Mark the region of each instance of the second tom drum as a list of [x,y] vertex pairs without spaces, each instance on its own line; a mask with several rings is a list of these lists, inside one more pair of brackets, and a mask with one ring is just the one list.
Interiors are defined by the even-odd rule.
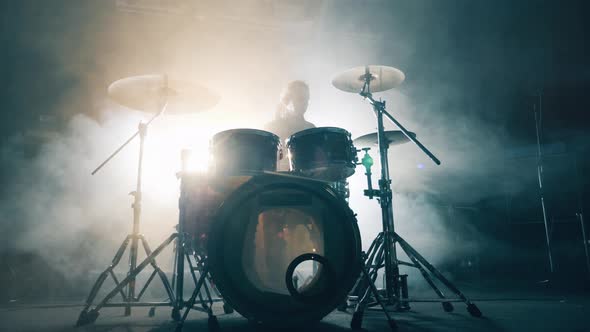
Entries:
[[357,158],[357,154],[356,149],[353,145],[350,133],[343,129],[335,127],[318,127],[304,130],[296,133],[289,137],[287,141],[287,145],[291,171],[305,176],[328,181],[338,181],[346,178],[354,174]]

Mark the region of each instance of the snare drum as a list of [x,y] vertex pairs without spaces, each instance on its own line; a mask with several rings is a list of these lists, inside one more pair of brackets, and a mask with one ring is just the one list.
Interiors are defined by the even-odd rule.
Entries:
[[356,149],[353,145],[350,133],[344,129],[333,127],[318,127],[304,130],[296,133],[289,137],[287,141],[287,145],[291,171],[314,178],[330,181],[338,181],[346,178],[354,174],[357,160],[357,154]]
[[210,164],[210,171],[212,175],[223,176],[248,175],[265,171],[277,171],[277,161],[282,158],[282,151],[279,137],[267,131],[252,129],[233,129],[220,132],[213,136],[210,143],[210,150],[212,161]]

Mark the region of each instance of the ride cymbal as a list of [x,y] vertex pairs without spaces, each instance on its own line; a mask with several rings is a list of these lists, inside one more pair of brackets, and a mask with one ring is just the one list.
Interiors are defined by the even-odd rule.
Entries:
[[156,75],[145,75],[128,77],[116,81],[109,86],[108,91],[109,96],[115,101],[120,104],[127,107],[151,113],[159,112],[161,107],[166,100],[168,102],[166,113],[175,114],[186,114],[204,111],[213,107],[219,102],[220,98],[219,96],[207,88],[195,83],[175,79],[171,79],[166,75],[154,74]]
[[332,85],[338,89],[346,92],[357,93],[361,92],[365,84],[367,78],[369,78],[369,92],[380,92],[392,89],[397,87],[404,81],[405,77],[404,73],[396,68],[378,65],[368,65],[366,66],[356,67],[342,72],[332,79]]
[[[356,147],[368,147],[377,146],[378,142],[377,137],[377,131],[372,133],[366,134],[357,138],[352,141]],[[398,145],[406,143],[410,141],[403,133],[402,131],[393,130],[391,131],[385,131],[385,135],[388,141],[390,146]],[[415,138],[416,134],[412,132],[409,133]]]

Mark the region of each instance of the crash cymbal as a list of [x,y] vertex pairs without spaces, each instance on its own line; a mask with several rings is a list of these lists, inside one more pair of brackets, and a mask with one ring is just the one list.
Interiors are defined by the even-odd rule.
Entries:
[[166,75],[147,75],[127,77],[116,81],[109,86],[108,93],[113,100],[122,105],[131,108],[147,112],[159,112],[161,105],[164,101],[168,102],[166,113],[177,114],[186,114],[203,111],[214,107],[219,101],[219,96],[205,87],[194,83],[170,78]]
[[395,68],[386,66],[374,65],[369,65],[365,66],[357,67],[344,71],[333,78],[332,85],[338,89],[347,92],[360,93],[363,88],[367,74],[370,79],[370,92],[379,92],[389,90],[397,87],[404,81],[405,77],[403,72]]
[[[373,132],[359,137],[353,140],[355,147],[370,147],[377,146],[378,142],[377,141],[377,132]],[[389,142],[389,146],[399,145],[410,141],[401,131],[392,130],[394,131],[385,131],[385,135]],[[416,134],[412,132],[409,133],[415,138]]]

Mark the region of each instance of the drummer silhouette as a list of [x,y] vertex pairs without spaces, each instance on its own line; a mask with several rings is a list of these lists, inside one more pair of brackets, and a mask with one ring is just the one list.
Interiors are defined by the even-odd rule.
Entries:
[[[283,145],[283,150],[285,150],[285,140],[294,133],[311,128],[315,128],[314,124],[306,120],[304,116],[309,104],[310,92],[309,87],[304,81],[296,80],[288,83],[281,95],[280,101],[277,106],[274,119],[265,125],[264,129],[273,133],[279,136]],[[285,157],[279,163],[279,171],[289,171],[289,162],[285,152]]]

